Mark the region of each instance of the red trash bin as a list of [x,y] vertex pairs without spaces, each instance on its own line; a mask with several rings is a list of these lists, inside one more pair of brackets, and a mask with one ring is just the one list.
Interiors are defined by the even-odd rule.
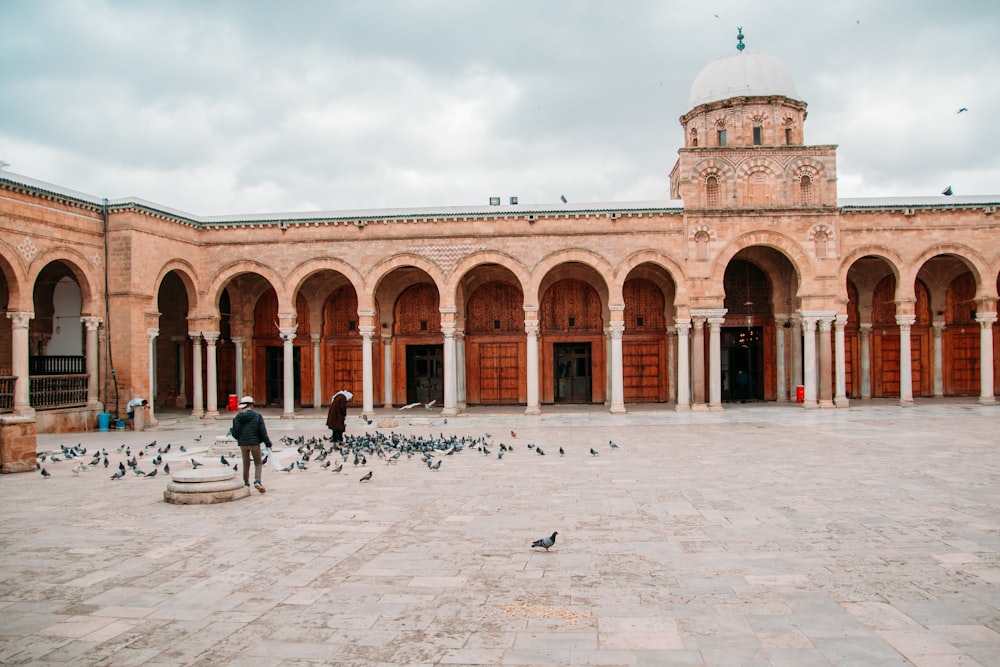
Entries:
[[237,411],[238,407],[238,397],[234,394],[229,394],[227,402],[227,411]]
[[805,389],[803,385],[797,385],[796,388],[796,403],[804,403],[804,389]]

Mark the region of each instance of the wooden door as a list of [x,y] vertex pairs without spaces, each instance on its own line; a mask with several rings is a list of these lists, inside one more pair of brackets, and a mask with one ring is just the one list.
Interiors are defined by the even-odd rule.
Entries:
[[627,340],[623,341],[623,377],[625,402],[652,402],[665,401],[667,396],[666,372],[662,367],[665,360],[663,340]]
[[473,370],[478,372],[478,402],[482,404],[517,404],[519,400],[519,387],[522,370],[520,362],[519,345],[513,341],[508,343],[482,343],[478,345],[478,368]]

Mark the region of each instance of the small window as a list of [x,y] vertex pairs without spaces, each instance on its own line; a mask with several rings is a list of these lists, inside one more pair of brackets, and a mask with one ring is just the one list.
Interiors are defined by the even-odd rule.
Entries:
[[428,322],[426,320],[422,320],[421,322],[420,320],[420,330],[422,331],[426,331],[427,329]]
[[636,319],[636,326],[638,327],[642,327],[644,323],[644,319],[643,316],[637,316]]
[[575,317],[569,317],[568,320],[568,326],[571,327],[575,326]]
[[753,145],[762,145],[763,141],[763,128],[756,124],[753,128]]
[[348,330],[351,331],[355,331],[356,329],[356,321],[351,319],[348,323]]
[[698,146],[698,134],[697,129],[692,129],[691,134],[691,144],[694,148]]
[[801,204],[807,206],[813,204],[813,185],[811,177],[807,174],[802,174],[800,181],[800,196]]
[[712,208],[719,206],[719,189],[717,177],[713,175],[708,177],[706,180],[706,206]]
[[786,127],[785,130],[785,139],[786,145],[791,145],[792,143],[792,130],[790,127]]
[[493,322],[493,327],[496,331],[500,329],[500,320],[496,318]]
[[717,131],[718,146],[723,147],[727,146],[727,138],[725,128]]

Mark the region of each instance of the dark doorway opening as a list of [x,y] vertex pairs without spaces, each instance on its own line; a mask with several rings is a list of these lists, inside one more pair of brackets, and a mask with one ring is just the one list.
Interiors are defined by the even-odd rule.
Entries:
[[554,367],[554,403],[589,403],[592,399],[591,355],[591,343],[563,343],[553,345]]
[[[268,405],[284,405],[284,355],[282,346],[267,346],[266,351],[266,401]],[[293,376],[294,380],[293,403],[297,403],[301,392],[300,377],[300,347],[293,347]]]
[[443,404],[443,345],[407,345],[406,350],[406,381],[407,403],[418,402],[427,403],[433,400],[439,404]]
[[756,401],[764,399],[763,352],[763,327],[727,327],[722,329],[721,352],[726,365],[723,371],[723,400],[734,401]]

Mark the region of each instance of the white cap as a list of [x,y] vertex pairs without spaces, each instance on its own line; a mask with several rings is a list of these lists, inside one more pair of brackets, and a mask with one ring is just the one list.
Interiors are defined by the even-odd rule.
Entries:
[[254,399],[250,396],[245,396],[240,399],[239,406],[242,407],[254,404]]

